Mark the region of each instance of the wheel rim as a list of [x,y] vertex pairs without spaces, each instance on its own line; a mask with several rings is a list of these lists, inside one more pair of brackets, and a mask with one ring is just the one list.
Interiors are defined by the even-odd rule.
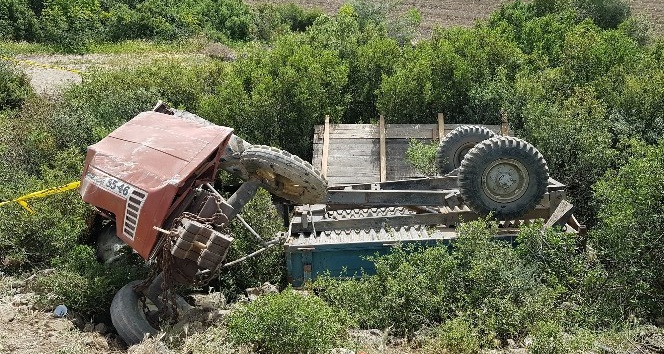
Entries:
[[302,186],[287,178],[272,171],[265,169],[257,169],[255,173],[263,183],[276,188],[280,188],[284,190],[287,194],[294,195],[301,195],[303,192],[303,188]]
[[484,171],[482,177],[482,190],[488,197],[497,202],[506,203],[514,201],[524,195],[528,186],[529,178],[526,167],[519,161],[512,159],[498,159],[487,166]]

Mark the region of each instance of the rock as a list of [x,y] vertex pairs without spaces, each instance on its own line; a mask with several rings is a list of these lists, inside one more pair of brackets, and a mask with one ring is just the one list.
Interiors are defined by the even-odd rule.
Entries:
[[99,333],[102,334],[102,335],[107,333],[108,331],[108,330],[107,326],[103,323],[99,323],[94,326],[94,331]]
[[512,339],[507,339],[507,347],[510,348],[516,348],[516,342]]
[[95,327],[94,324],[95,323],[87,322],[83,327],[83,332],[93,332]]
[[370,329],[369,328],[368,333],[374,336],[382,336],[382,331],[381,331],[377,329]]
[[265,282],[261,287],[262,294],[277,293],[278,293],[278,288],[274,285],[268,282]]
[[0,313],[0,323],[8,323],[12,322],[15,318],[17,313],[17,309],[10,307],[3,307],[1,312]]
[[330,354],[355,354],[355,351],[350,349],[342,348],[335,348],[330,351]]
[[227,46],[220,43],[215,42],[209,44],[203,49],[203,53],[209,57],[225,61],[232,61],[236,60],[237,56],[232,49]]
[[216,311],[212,311],[208,313],[206,320],[206,322],[211,323],[217,322],[218,321],[226,317],[230,314],[231,310],[218,310]]
[[245,290],[247,294],[247,299],[248,297],[249,301],[253,301],[257,299],[261,294],[261,289],[259,288],[248,288]]
[[196,305],[202,308],[207,309],[215,309],[224,308],[227,304],[225,296],[220,292],[211,292],[208,294],[200,294],[194,295]]
[[531,346],[533,343],[533,338],[531,336],[527,336],[524,340],[524,345],[527,347]]
[[50,321],[49,326],[53,329],[57,331],[67,331],[71,330],[74,326],[72,322],[68,320],[64,319],[58,319],[56,320]]

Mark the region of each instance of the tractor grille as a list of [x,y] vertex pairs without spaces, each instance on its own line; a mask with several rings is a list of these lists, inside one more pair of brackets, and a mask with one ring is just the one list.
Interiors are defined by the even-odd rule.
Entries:
[[130,239],[134,240],[135,235],[138,223],[140,212],[141,209],[147,196],[147,193],[137,189],[133,189],[127,199],[123,227],[123,235]]

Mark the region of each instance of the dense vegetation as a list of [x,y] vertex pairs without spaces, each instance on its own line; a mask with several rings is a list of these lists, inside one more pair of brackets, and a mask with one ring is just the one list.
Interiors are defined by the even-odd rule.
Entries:
[[1,0],[0,5],[0,38],[17,41],[41,42],[49,44],[59,51],[81,53],[89,50],[91,44],[99,42],[114,42],[133,39],[148,39],[164,41],[170,41],[198,35],[219,41],[247,41],[254,38],[267,40],[279,33],[292,30],[301,31],[311,24],[320,12],[306,11],[292,4],[283,6],[263,5],[254,10],[239,0],[172,1],[140,0],[136,1],[128,0]]
[[[446,122],[495,124],[507,115],[515,134],[534,144],[547,159],[552,176],[569,186],[568,194],[591,232],[582,237],[534,227],[523,230],[516,248],[490,240],[491,222],[466,224],[451,253],[446,247],[414,251],[401,249],[375,260],[379,274],[356,281],[321,280],[312,287],[326,303],[303,299],[328,320],[328,305],[349,314],[351,320],[335,322],[363,328],[388,328],[405,337],[433,328],[434,347],[472,351],[480,347],[493,347],[534,337],[533,350],[564,352],[584,345],[568,335],[623,327],[630,323],[653,323],[664,315],[664,244],[663,240],[664,191],[664,42],[649,36],[643,24],[629,16],[629,8],[619,0],[539,0],[508,4],[472,28],[437,29],[430,38],[413,41],[418,13],[389,14],[373,4],[361,0],[345,6],[334,16],[306,13],[294,6],[250,8],[238,1],[162,2],[0,0],[0,31],[4,39],[50,42],[66,50],[93,41],[115,41],[131,38],[169,40],[203,34],[214,41],[245,41],[235,62],[207,61],[197,65],[157,62],[125,72],[96,72],[55,100],[34,96],[24,75],[7,62],[1,62],[0,103],[0,199],[6,200],[31,191],[78,179],[85,148],[140,111],[147,110],[160,98],[235,130],[250,142],[278,146],[310,159],[313,128],[329,114],[336,123],[373,122],[380,112],[392,123],[434,123],[438,112],[445,112]],[[88,240],[91,211],[74,192],[34,202],[35,215],[13,206],[0,208],[0,257],[3,272],[14,274],[52,266],[61,270],[38,284],[60,302],[65,296],[75,309],[93,314],[127,279],[142,273],[139,265],[132,263],[134,273],[95,263]],[[232,293],[262,281],[279,281],[283,262],[277,252],[222,276],[221,284]],[[236,315],[234,340],[268,348],[274,344],[250,331],[264,325]],[[265,194],[247,212],[267,235],[279,228]],[[265,317],[273,322],[283,303],[297,302],[290,293],[265,300]],[[313,350],[331,345],[323,331],[303,334]],[[234,253],[251,246],[241,241]],[[261,313],[257,305],[249,308],[246,313]],[[324,343],[310,340],[319,333]],[[549,347],[552,337],[559,347]]]

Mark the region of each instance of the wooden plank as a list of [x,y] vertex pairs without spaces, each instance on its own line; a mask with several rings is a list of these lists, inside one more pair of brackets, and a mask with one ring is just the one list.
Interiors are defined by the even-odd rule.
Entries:
[[329,166],[336,166],[345,165],[351,167],[356,167],[362,169],[366,168],[366,165],[374,165],[379,166],[379,161],[377,160],[375,155],[366,155],[362,156],[332,156],[328,159]]
[[382,114],[380,117],[379,125],[380,143],[380,182],[386,181],[386,127],[384,117]]
[[379,138],[338,138],[331,134],[330,141],[331,146],[335,144],[338,145],[347,146],[351,147],[357,145],[370,145],[375,144],[377,147],[379,143]]
[[439,141],[443,139],[445,135],[445,130],[444,115],[441,111],[441,113],[438,113],[438,128],[437,126],[438,136],[436,140],[438,140]]
[[325,123],[323,137],[322,155],[321,162],[321,172],[324,177],[327,177],[328,167],[329,148],[330,142],[330,122],[329,115],[325,115]]
[[501,129],[500,133],[502,136],[506,136],[509,135],[509,124],[507,116],[505,112],[501,112]]
[[331,139],[378,139],[379,135],[378,131],[373,132],[369,131],[357,130],[340,130],[342,131],[332,129],[330,132]]

